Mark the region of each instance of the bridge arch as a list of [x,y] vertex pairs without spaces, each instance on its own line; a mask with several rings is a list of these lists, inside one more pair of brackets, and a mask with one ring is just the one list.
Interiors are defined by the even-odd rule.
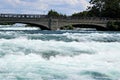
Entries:
[[[32,22],[34,23],[30,22],[25,22],[19,21],[15,21],[13,22],[4,22],[6,23],[10,23],[13,24],[18,23],[27,24],[31,24],[29,25],[34,26],[40,28],[42,30],[50,30],[50,28],[48,28],[48,27],[41,24],[39,24]],[[1,24],[1,23],[0,22],[0,24]],[[3,24],[4,24],[4,23],[3,23]]]
[[71,24],[73,27],[78,28],[94,28],[99,31],[104,31],[109,30],[104,26],[103,26],[96,24],[83,24],[85,23],[81,24],[77,23],[79,24]]
[[[34,26],[40,28],[41,30],[51,30],[48,27],[41,24],[32,23],[32,22],[19,22],[19,23],[30,24],[31,26]],[[18,23],[18,22],[17,22]]]

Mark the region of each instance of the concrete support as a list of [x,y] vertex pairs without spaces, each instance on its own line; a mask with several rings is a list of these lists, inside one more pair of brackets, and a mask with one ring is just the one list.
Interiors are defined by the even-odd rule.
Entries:
[[52,18],[49,18],[48,22],[48,26],[50,30],[51,29],[52,23]]

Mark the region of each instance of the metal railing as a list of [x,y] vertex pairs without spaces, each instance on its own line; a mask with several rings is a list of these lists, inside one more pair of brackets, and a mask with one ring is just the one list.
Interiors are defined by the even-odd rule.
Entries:
[[[42,19],[40,18],[44,19],[42,18],[46,19],[45,18],[49,19],[48,15],[34,14],[0,14],[0,18],[11,18],[15,19],[13,18],[24,19]],[[119,18],[113,19],[113,18],[99,17],[74,17],[69,16],[65,17],[49,17],[52,19],[65,20],[77,20],[88,21],[86,20],[93,21],[105,21],[112,20],[116,20],[120,21],[120,19]]]
[[0,18],[45,18],[46,15],[34,14],[0,14]]

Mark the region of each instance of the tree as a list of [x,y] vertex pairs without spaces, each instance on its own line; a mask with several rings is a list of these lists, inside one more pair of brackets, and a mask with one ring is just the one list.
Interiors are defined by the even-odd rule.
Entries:
[[72,16],[70,17],[75,18],[79,18],[84,17],[88,17],[88,11],[85,11],[81,12],[72,14]]
[[120,10],[120,0],[91,0],[90,3],[90,4],[94,6],[90,7],[89,8],[89,13],[95,16],[100,17],[105,17],[116,18],[120,18],[120,14],[119,16]]
[[119,16],[120,12],[120,0],[106,0],[105,3],[103,13],[105,16],[106,17],[116,18],[120,18],[120,14]]
[[53,10],[50,10],[48,13],[48,17],[53,17],[51,18],[59,17],[59,13]]
[[101,17],[103,8],[104,2],[103,0],[91,0],[90,3],[91,4],[94,6],[88,8],[90,9],[89,14],[91,14],[91,16],[94,16]]
[[66,18],[67,16],[57,12],[58,11],[52,10],[51,9],[48,13],[48,17],[57,18]]
[[110,30],[116,31],[120,31],[120,22],[118,21],[109,21],[107,24],[107,28]]

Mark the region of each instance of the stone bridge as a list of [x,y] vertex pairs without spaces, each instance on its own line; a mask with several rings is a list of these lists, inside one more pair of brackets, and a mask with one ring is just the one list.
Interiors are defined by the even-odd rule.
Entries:
[[69,25],[73,25],[74,27],[85,28],[96,28],[98,30],[107,30],[106,23],[109,21],[105,19],[98,19],[100,18],[91,19],[93,18],[89,19],[85,18],[79,19],[63,18],[65,19],[60,18],[62,19],[53,18],[55,19],[49,18],[48,19],[45,15],[31,14],[0,14],[0,24],[9,23],[23,23],[28,24],[41,28],[43,30],[55,30],[60,28],[61,27]]

